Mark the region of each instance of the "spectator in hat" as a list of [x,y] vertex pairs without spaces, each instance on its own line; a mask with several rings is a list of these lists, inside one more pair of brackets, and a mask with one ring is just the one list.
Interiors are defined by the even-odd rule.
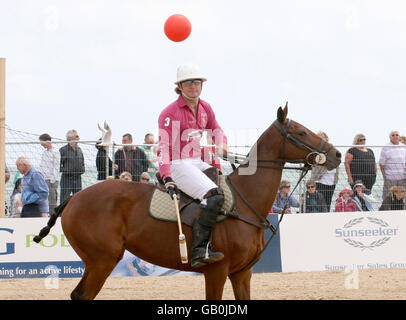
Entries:
[[380,208],[379,209],[380,211],[391,210],[406,210],[405,199],[405,188],[402,186],[393,186],[390,190],[390,195],[386,198],[384,199]]
[[351,189],[347,188],[343,188],[340,192],[335,205],[335,212],[353,212],[357,211],[357,208],[355,203],[351,196],[353,195],[353,191]]
[[357,209],[357,211],[373,211],[372,203],[372,198],[365,193],[366,188],[362,181],[361,180],[357,180],[356,182],[355,180],[353,191],[354,189],[354,195],[353,193],[352,197],[355,202]]

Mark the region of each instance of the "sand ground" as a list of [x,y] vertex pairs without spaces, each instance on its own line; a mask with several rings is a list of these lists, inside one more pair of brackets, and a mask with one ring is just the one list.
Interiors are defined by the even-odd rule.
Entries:
[[[402,300],[406,299],[406,269],[370,269],[368,270],[360,270],[357,274],[353,272],[347,273],[343,271],[299,272],[289,273],[274,273],[254,274],[251,281],[251,298],[255,300],[317,300],[321,299],[326,300]],[[200,300],[205,298],[204,289],[204,277],[200,275],[183,276],[109,277],[96,299],[99,300]],[[35,279],[0,279],[0,300],[59,300],[70,299],[70,294],[79,281],[79,278],[67,279],[51,279],[39,278]],[[228,279],[224,290],[223,299],[234,300],[231,284]]]

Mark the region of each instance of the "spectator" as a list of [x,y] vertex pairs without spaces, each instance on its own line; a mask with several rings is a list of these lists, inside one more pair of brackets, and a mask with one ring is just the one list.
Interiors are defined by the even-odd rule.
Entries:
[[[333,195],[338,181],[339,173],[339,167],[329,170],[324,166],[316,165],[312,167],[311,174],[311,180],[315,180],[317,191],[321,193],[325,200],[328,212],[329,212]],[[321,131],[316,133],[327,142],[329,141],[327,134]]]
[[150,176],[150,183],[156,184],[155,183],[156,173],[158,170],[158,164],[156,152],[156,148],[154,148],[153,144],[155,143],[154,140],[154,135],[151,133],[147,133],[144,139],[144,143],[149,145],[151,146],[140,146],[140,149],[145,153],[147,161],[148,161],[148,173]]
[[400,142],[406,145],[406,136],[400,136]]
[[49,196],[48,200],[49,204],[49,212],[53,213],[57,205],[58,197],[58,182],[59,178],[60,156],[60,152],[54,148],[51,142],[51,136],[46,133],[40,136],[39,139],[41,141],[41,145],[46,149],[42,154],[39,169],[42,173],[49,190]]
[[69,197],[71,193],[74,194],[82,189],[82,183],[81,176],[85,171],[84,157],[81,149],[76,142],[79,140],[79,136],[76,130],[69,130],[66,135],[66,138],[69,143],[63,147],[59,149],[61,158],[60,161],[60,170],[62,174],[60,183],[61,191],[61,197],[60,201],[61,203]]
[[380,211],[393,210],[406,210],[405,199],[405,188],[402,186],[392,186],[390,190],[390,195],[386,198],[384,199],[380,208],[379,209]]
[[345,167],[347,174],[348,178],[348,182],[352,189],[354,188],[354,181],[359,180],[363,181],[364,185],[368,190],[372,190],[373,185],[375,184],[376,179],[377,167],[374,152],[370,149],[365,147],[366,140],[365,135],[361,134],[357,134],[354,138],[353,145],[359,145],[359,147],[353,147],[348,150],[345,157]]
[[42,173],[31,166],[30,162],[27,158],[23,157],[19,157],[16,162],[17,168],[24,176],[21,183],[22,191],[22,197],[23,207],[21,213],[21,217],[47,217],[49,210],[48,196],[49,190]]
[[119,177],[119,179],[129,181],[133,181],[132,178],[132,177],[131,173],[130,173],[126,171],[125,171],[121,173]]
[[[97,181],[100,182],[104,180],[106,180],[106,171],[107,173],[106,166],[106,162],[108,146],[100,146],[99,143],[103,140],[101,139],[100,138],[98,143],[96,143],[97,152],[96,159],[97,177]],[[108,157],[109,176],[113,175],[112,174],[112,168],[113,164],[111,159],[109,158]],[[115,167],[117,167],[116,164]]]
[[372,205],[371,202],[372,202],[372,198],[368,196],[365,192],[366,187],[365,186],[361,180],[357,180],[354,184],[354,193],[352,197],[355,202],[357,209],[357,211],[373,211]]
[[149,176],[148,172],[144,172],[141,174],[140,181],[142,183],[149,184],[151,183],[150,180],[151,182],[150,174]]
[[353,212],[357,211],[357,208],[355,203],[352,197],[350,197],[354,194],[352,190],[347,188],[343,188],[340,192],[335,205],[335,212]]
[[303,198],[304,202],[301,207],[301,211],[305,213],[312,213],[327,212],[327,206],[323,195],[321,192],[317,191],[316,185],[314,180],[311,179],[306,182],[306,186],[307,190],[304,197]]
[[115,154],[115,164],[117,165],[115,173],[117,179],[122,172],[127,171],[131,173],[133,181],[140,181],[140,177],[141,173],[148,170],[148,162],[145,153],[140,149],[136,147],[131,146],[133,140],[131,134],[128,133],[123,135],[122,142],[125,146],[121,149],[117,150]]
[[281,214],[282,212],[287,213],[292,213],[290,208],[293,207],[297,207],[297,209],[300,205],[298,201],[292,197],[289,197],[290,186],[290,182],[286,180],[282,180],[280,184],[279,192],[276,196],[274,203],[272,207],[272,211],[275,213]]
[[391,186],[402,186],[406,188],[406,179],[405,175],[406,163],[406,147],[395,147],[400,145],[400,137],[398,131],[392,131],[389,136],[390,140],[386,147],[382,148],[380,155],[379,163],[383,178],[384,178],[384,184],[383,188],[382,199],[386,199],[389,195]]
[[13,218],[17,218],[21,217],[22,206],[23,206],[22,200],[21,185],[22,179],[20,178],[16,181],[14,189],[10,197],[10,208],[9,217]]

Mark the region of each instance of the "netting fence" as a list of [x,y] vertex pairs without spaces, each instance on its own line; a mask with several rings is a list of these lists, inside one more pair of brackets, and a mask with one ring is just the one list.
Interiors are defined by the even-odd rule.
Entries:
[[[6,127],[6,165],[10,173],[10,179],[5,188],[7,204],[9,204],[16,180],[21,177],[16,166],[17,157],[24,156],[30,160],[32,166],[38,169],[41,167],[41,160],[45,149],[39,140],[39,135],[16,130]],[[384,186],[384,180],[379,165],[379,159],[383,146],[367,146],[374,160],[368,159],[353,161],[353,166],[358,166],[356,170],[361,170],[365,169],[364,179],[374,180],[371,190],[371,203],[373,211],[377,211],[381,205],[384,197],[382,193]],[[98,182],[98,174],[97,161],[98,149],[95,145],[100,141],[78,141],[78,145],[83,155],[83,161],[84,171],[79,175],[81,179],[81,189],[86,188]],[[356,146],[335,146],[343,155],[342,162],[338,168],[338,176],[332,196],[331,206],[329,211],[335,211],[335,202],[343,188],[351,188],[348,179],[344,158],[348,150]],[[302,181],[291,196],[297,200],[302,204],[307,200],[301,196],[306,194],[307,187],[305,182],[311,178],[312,172],[309,172],[304,181]],[[300,171],[294,170],[284,170],[282,174],[282,180],[288,181],[293,188],[298,180],[300,175]],[[112,161],[109,165],[111,168],[117,161],[117,151],[123,149],[123,145],[115,144],[112,147],[108,148],[107,153]],[[158,166],[154,155],[147,158],[154,164],[148,165],[148,169],[138,169],[141,174],[140,170],[149,172],[151,178],[150,183],[154,183],[153,177]],[[53,148],[58,151],[67,145],[69,141],[52,137],[51,143]],[[229,150],[238,154],[247,154],[252,146],[229,146]],[[221,160],[222,170],[224,174],[229,174],[232,170],[231,163]],[[61,200],[61,167],[57,167],[59,179],[58,192],[58,196],[57,205]],[[77,154],[73,153],[67,155],[66,161],[73,163],[72,168],[74,171]],[[134,145],[133,146],[140,147],[146,150],[150,150],[153,155],[157,148],[150,145]],[[397,158],[394,158],[392,165],[398,166],[403,172],[404,177],[405,163],[396,163]],[[293,212],[301,212],[305,211],[304,207],[300,206],[297,208],[293,208]],[[124,166],[119,171],[127,171],[136,170],[132,167],[128,168]],[[397,146],[406,152],[406,146],[401,144]],[[369,172],[371,167],[376,167],[376,172]],[[145,159],[135,159],[135,162],[145,161]],[[79,172],[70,171],[73,176]],[[121,156],[126,157],[125,153]]]

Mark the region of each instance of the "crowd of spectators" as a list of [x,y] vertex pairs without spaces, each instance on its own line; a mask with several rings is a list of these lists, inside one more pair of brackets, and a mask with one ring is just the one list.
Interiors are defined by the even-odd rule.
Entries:
[[[17,172],[14,182],[14,189],[10,197],[9,205],[6,209],[6,216],[14,218],[23,217],[38,217],[47,216],[54,210],[57,205],[69,197],[82,189],[82,176],[86,171],[84,154],[78,143],[80,139],[78,132],[72,129],[66,133],[67,144],[58,149],[53,145],[51,136],[46,133],[40,135],[39,140],[44,149],[38,168],[34,168],[28,158],[21,156],[16,160]],[[154,135],[150,133],[146,134],[144,140],[145,146],[137,147],[133,145],[133,139],[131,134],[127,133],[122,136],[123,147],[117,150],[114,155],[114,163],[107,154],[108,146],[101,145],[101,138],[96,144],[97,152],[95,164],[97,171],[97,182],[101,182],[107,179],[119,179],[153,184],[157,183],[155,176],[158,168]],[[10,178],[10,172],[6,166],[6,184]]]
[[[406,206],[405,194],[406,186],[406,147],[398,148],[401,143],[406,145],[406,136],[400,136],[399,131],[392,131],[389,135],[389,142],[382,149],[377,163],[373,150],[366,147],[366,136],[360,133],[354,136],[353,146],[346,151],[344,166],[347,176],[349,186],[342,189],[335,200],[332,212],[374,211],[372,204],[377,202],[371,194],[376,181],[379,166],[384,182],[382,193],[382,202],[378,210],[405,210]],[[339,168],[328,170],[324,167],[315,165],[312,169],[311,177],[306,183],[306,192],[300,196],[299,202],[289,193],[290,182],[285,180],[281,181],[280,188],[271,210],[272,213],[292,213],[291,208],[299,207],[301,213],[331,212],[330,208],[333,201],[332,197],[338,182],[338,176]],[[327,133],[319,132],[319,136],[328,141]]]
[[[381,151],[378,164],[372,149],[365,147],[366,139],[365,134],[358,134],[354,137],[353,146],[346,151],[344,166],[348,180],[349,188],[343,188],[334,200],[333,196],[339,179],[339,168],[328,170],[323,166],[312,166],[311,177],[306,183],[306,190],[297,201],[290,193],[291,182],[283,179],[270,212],[279,214],[297,212],[306,213],[331,212],[373,211],[372,203],[375,201],[371,194],[375,183],[379,166],[384,181],[381,204],[378,210],[405,210],[406,170],[406,148],[395,148],[401,143],[406,144],[406,136],[400,136],[398,130],[389,133],[389,142]],[[69,130],[66,135],[67,144],[58,150],[52,143],[50,134],[42,134],[39,139],[44,149],[38,169],[31,166],[30,160],[24,157],[18,157],[16,165],[18,169],[13,182],[14,186],[6,213],[7,217],[45,216],[57,206],[58,200],[62,203],[66,198],[82,189],[81,175],[86,171],[83,152],[78,144],[79,138],[77,130]],[[156,142],[153,134],[147,133],[144,138],[144,146],[134,147],[132,135],[127,133],[122,136],[122,147],[115,152],[113,162],[108,155],[106,146],[100,145],[101,139],[96,143],[97,153],[96,157],[97,183],[108,179],[119,179],[144,183],[157,184],[156,173],[158,171]],[[215,150],[206,146],[202,151],[202,159],[221,170],[219,162],[214,160]],[[325,140],[329,139],[324,131],[317,134]],[[6,184],[11,177],[6,165]]]

